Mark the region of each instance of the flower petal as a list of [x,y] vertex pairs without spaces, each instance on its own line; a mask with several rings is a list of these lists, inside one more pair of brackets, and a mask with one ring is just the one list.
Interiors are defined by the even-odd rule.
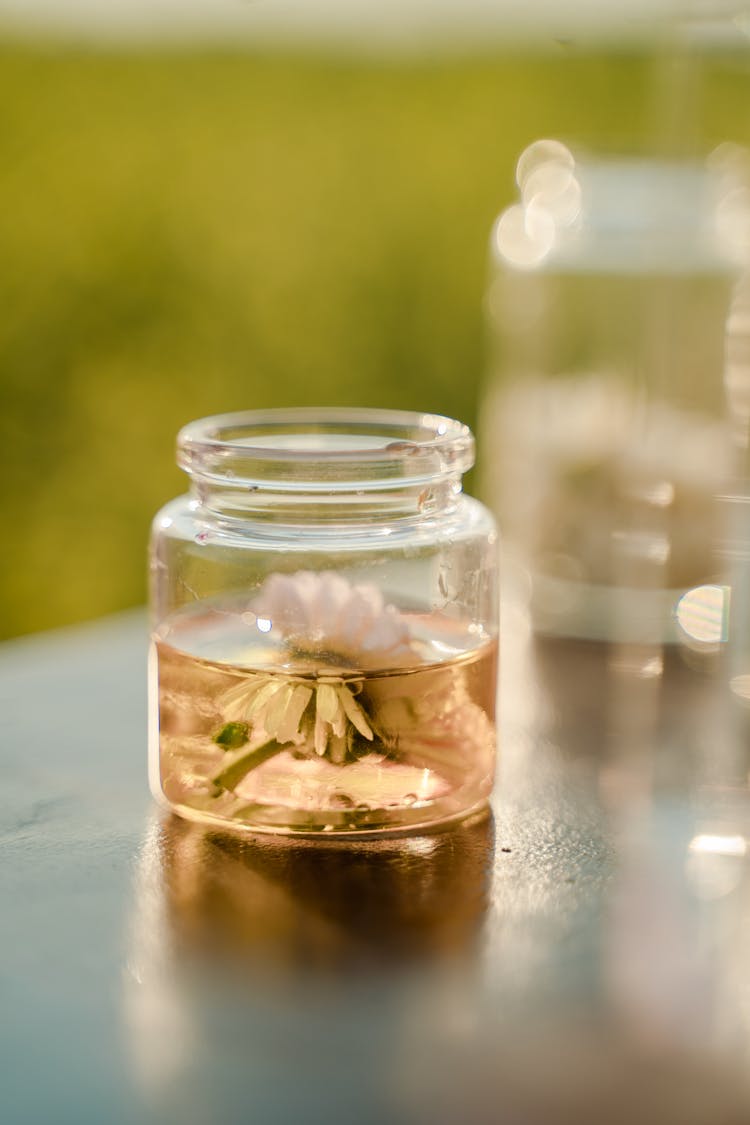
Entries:
[[315,751],[319,756],[323,756],[326,750],[328,739],[328,725],[322,718],[319,713],[316,713],[314,732],[314,747]]
[[322,720],[332,724],[335,720],[339,709],[339,704],[335,688],[329,683],[319,683],[316,692],[316,714],[320,716]]
[[254,676],[241,681],[221,694],[217,702],[223,707],[230,705],[237,701],[244,701],[249,702],[255,692],[268,681],[266,676]]
[[263,725],[266,732],[270,737],[276,738],[278,730],[285,718],[287,709],[294,691],[294,685],[286,682],[268,702],[263,717]]
[[303,684],[298,684],[294,686],[292,695],[287,704],[284,717],[277,730],[276,735],[276,740],[282,743],[294,741],[299,732],[300,722],[313,693],[313,688]]
[[364,737],[369,740],[373,740],[373,733],[368,723],[364,712],[353,696],[347,685],[342,685],[338,692],[339,698],[347,717],[352,724],[359,732]]
[[279,681],[268,679],[251,701],[246,711],[246,717],[250,719],[259,714],[261,710],[280,689],[283,685]]

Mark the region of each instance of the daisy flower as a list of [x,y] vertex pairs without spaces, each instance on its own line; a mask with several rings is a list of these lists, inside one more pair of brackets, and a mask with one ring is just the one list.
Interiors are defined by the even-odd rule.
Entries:
[[266,581],[250,607],[258,622],[262,622],[266,632],[299,660],[310,663],[310,675],[299,675],[275,672],[252,673],[224,693],[217,701],[225,724],[214,736],[214,742],[228,750],[245,749],[213,778],[218,789],[231,789],[270,755],[284,749],[325,757],[335,765],[356,759],[359,751],[375,741],[376,727],[362,699],[363,680],[348,674],[348,670],[387,669],[418,660],[407,622],[394,606],[386,604],[380,591],[374,585],[353,585],[338,574],[302,571],[292,575],[273,575]]

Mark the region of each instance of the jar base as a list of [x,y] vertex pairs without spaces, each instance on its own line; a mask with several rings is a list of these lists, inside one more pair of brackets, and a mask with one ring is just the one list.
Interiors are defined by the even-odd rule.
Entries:
[[328,823],[313,827],[300,825],[239,821],[210,814],[187,805],[173,804],[163,799],[158,800],[160,805],[181,818],[236,835],[250,837],[258,835],[291,837],[299,839],[362,840],[389,837],[403,837],[441,831],[459,822],[475,817],[477,821],[490,814],[489,795],[467,807],[444,812],[440,815],[420,817],[426,810],[408,810],[414,816],[414,820],[404,821],[407,810],[393,811],[401,819],[397,822],[374,823],[370,825],[353,825],[342,818],[340,823]]

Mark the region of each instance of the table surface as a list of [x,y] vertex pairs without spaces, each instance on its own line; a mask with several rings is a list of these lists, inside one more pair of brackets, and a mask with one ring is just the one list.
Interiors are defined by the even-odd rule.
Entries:
[[3,852],[0,924],[0,1119],[5,1125],[161,1122],[450,1123],[747,1125],[750,1120],[750,915],[746,728],[724,693],[722,672],[669,652],[660,675],[652,654],[580,643],[532,642],[519,613],[505,616],[501,682],[501,763],[491,815],[432,835],[352,844],[227,836],[157,812],[146,788],[145,617],[139,612],[0,646],[5,781],[0,791]]

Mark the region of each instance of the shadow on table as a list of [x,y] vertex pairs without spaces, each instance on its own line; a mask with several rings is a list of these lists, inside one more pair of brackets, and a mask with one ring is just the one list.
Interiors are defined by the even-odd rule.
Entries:
[[384,967],[416,960],[469,956],[481,931],[489,897],[494,837],[492,818],[487,814],[439,833],[378,841],[324,843],[276,837],[243,838],[172,818],[160,824],[153,842],[151,883],[161,882],[166,932],[175,955],[206,956],[264,971],[302,972]]

